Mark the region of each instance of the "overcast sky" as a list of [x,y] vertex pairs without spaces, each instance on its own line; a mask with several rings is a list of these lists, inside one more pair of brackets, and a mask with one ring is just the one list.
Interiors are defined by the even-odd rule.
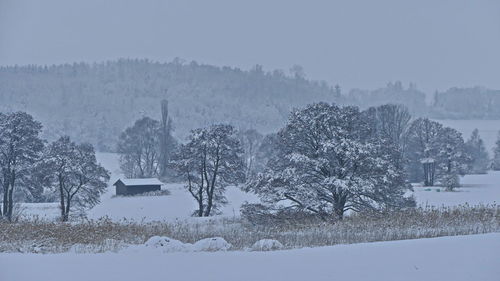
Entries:
[[80,61],[93,62],[125,57],[169,61],[177,57],[209,64],[236,66],[247,69],[256,64],[262,64],[266,70],[279,69],[287,70],[294,64],[302,65],[308,77],[339,84],[344,88],[372,88],[384,86],[388,81],[416,82],[419,88],[429,92],[455,86],[468,86],[481,85],[500,90],[500,0],[424,0],[308,1],[238,0],[162,1],[114,1],[94,0],[76,1],[30,0],[0,0],[0,65],[27,64],[49,64]]

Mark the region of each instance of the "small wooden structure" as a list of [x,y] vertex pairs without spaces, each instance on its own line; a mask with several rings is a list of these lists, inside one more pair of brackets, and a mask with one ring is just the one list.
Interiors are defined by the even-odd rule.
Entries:
[[163,183],[156,178],[143,178],[139,179],[119,179],[113,184],[116,188],[116,195],[134,195],[153,191],[157,191],[161,190],[161,187]]

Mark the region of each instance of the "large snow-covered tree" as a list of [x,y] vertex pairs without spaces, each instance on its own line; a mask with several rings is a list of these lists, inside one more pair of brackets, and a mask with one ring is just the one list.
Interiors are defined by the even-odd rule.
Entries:
[[160,123],[156,120],[147,117],[143,117],[135,122],[133,126],[126,129],[120,136],[118,144],[118,153],[120,153],[120,160],[121,168],[127,178],[143,178],[154,177],[159,174],[160,154]]
[[376,138],[370,137],[372,129],[364,114],[356,107],[341,107],[324,103],[308,105],[305,109],[293,111],[285,128],[278,132],[277,155],[268,162],[267,169],[247,185],[248,189],[257,193],[266,203],[287,208],[297,208],[317,214],[323,218],[342,219],[347,210],[361,211],[367,209],[373,210],[411,205],[411,200],[406,200],[403,196],[406,185],[395,186],[391,183],[399,176],[391,158],[392,154],[382,150]]
[[468,172],[474,174],[484,174],[488,171],[490,161],[489,156],[483,141],[480,136],[477,128],[472,133],[470,138],[467,140],[466,145],[467,152],[471,158],[470,169]]
[[221,206],[227,202],[224,194],[227,186],[244,182],[245,178],[245,171],[243,159],[243,150],[237,136],[236,130],[231,125],[213,125],[209,127],[193,130],[189,138],[188,143],[181,145],[171,161],[171,167],[177,171],[187,182],[186,187],[198,204],[198,210],[195,211],[194,215],[199,216],[209,216],[217,212]]
[[100,196],[105,190],[110,177],[109,172],[97,163],[93,146],[89,144],[76,144],[71,141],[69,137],[65,136],[53,142],[46,148],[43,159],[39,166],[44,167],[46,174],[49,179],[50,186],[59,196],[61,216],[61,221],[68,221],[71,210],[71,206],[75,206],[85,208],[94,206],[100,202]]
[[3,216],[10,220],[12,219],[14,202],[13,194],[19,181],[27,177],[32,171],[34,163],[38,160],[43,149],[44,144],[40,136],[42,125],[30,115],[24,112],[13,112],[15,113],[0,114],[0,155],[1,181],[3,196]]

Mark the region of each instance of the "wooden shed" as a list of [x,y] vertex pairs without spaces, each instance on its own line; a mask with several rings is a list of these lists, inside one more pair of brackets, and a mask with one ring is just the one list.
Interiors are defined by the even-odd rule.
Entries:
[[163,183],[156,178],[142,178],[140,179],[119,179],[113,184],[116,188],[116,195],[134,195],[142,193],[161,190],[161,187]]

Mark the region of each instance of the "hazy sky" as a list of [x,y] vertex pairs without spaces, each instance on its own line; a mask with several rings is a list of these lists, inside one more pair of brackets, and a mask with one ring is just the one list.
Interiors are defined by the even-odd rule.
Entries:
[[406,84],[412,81],[428,92],[453,86],[470,86],[479,85],[500,89],[500,0],[420,0],[312,1],[234,0],[166,1],[42,0],[0,0],[0,65],[27,64],[48,64],[81,61],[93,62],[124,57],[169,61],[176,57],[212,64],[236,66],[247,69],[256,64],[262,64],[266,70],[278,68],[287,71],[294,64],[302,65],[310,78],[336,83],[347,89],[352,87],[369,88],[384,86],[388,81],[401,80]]

